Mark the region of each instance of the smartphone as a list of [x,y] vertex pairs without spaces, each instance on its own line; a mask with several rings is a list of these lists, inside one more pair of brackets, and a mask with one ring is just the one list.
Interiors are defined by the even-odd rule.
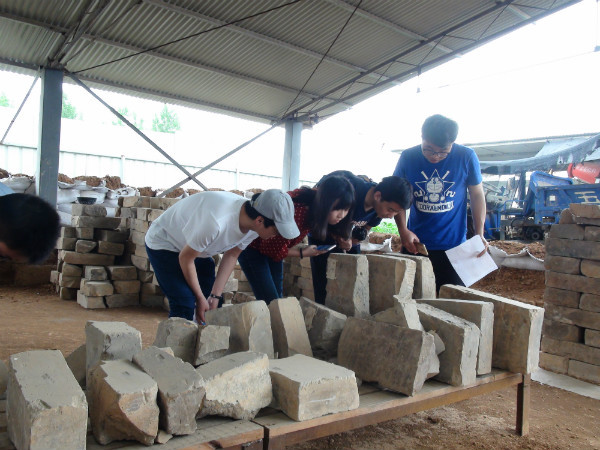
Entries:
[[330,245],[331,244],[328,244],[324,245],[318,245],[316,248],[317,250],[322,251],[324,250],[329,251],[335,248],[336,246],[336,244]]

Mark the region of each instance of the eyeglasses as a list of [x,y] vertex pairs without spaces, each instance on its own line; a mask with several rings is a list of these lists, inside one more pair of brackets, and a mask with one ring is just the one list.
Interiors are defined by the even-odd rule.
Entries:
[[435,157],[441,160],[441,159],[445,159],[450,153],[450,151],[446,152],[437,152],[428,148],[423,148],[422,146],[422,150],[425,154],[426,153],[431,156]]

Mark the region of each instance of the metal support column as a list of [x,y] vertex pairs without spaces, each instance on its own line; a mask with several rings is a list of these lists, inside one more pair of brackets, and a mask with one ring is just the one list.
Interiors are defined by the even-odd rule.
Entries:
[[286,131],[283,163],[282,180],[282,190],[287,191],[295,189],[299,187],[299,169],[300,163],[302,122],[290,120],[285,122],[285,131]]
[[57,184],[59,165],[60,135],[61,125],[63,71],[45,68],[41,72],[41,84],[39,130],[39,137],[36,166],[36,193],[52,205],[56,205],[57,197]]

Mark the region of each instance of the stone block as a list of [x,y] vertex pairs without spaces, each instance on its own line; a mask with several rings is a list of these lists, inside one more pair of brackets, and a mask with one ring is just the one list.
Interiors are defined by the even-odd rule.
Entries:
[[207,324],[225,326],[229,326],[231,330],[229,347],[231,352],[240,352],[249,350],[255,352],[264,353],[270,358],[274,358],[274,350],[270,316],[269,310],[265,302],[259,300],[234,305],[207,311],[205,316]]
[[107,307],[105,303],[105,298],[102,296],[91,296],[83,294],[80,289],[77,294],[77,303],[81,306],[86,309],[104,309]]
[[477,375],[487,374],[491,372],[492,366],[493,337],[494,311],[494,305],[489,302],[460,300],[452,299],[423,299],[418,302],[425,303],[465,320],[476,325],[479,330],[479,345],[477,353]]
[[600,205],[593,204],[577,203],[572,203],[568,206],[570,210],[573,215],[588,218],[600,218]]
[[60,233],[60,237],[65,238],[76,238],[76,232],[74,227],[70,226],[62,226],[61,229]]
[[547,286],[585,293],[600,295],[600,279],[586,277],[577,275],[565,274],[554,272],[546,271],[545,277],[546,285]]
[[207,325],[198,327],[197,339],[195,348],[193,365],[196,366],[201,365],[222,357],[226,355],[229,349],[230,329],[228,326]]
[[94,228],[92,227],[77,227],[76,229],[75,227],[76,235],[77,239],[90,240],[94,239]]
[[104,266],[86,266],[84,269],[84,279],[92,281],[104,281],[108,279],[107,271]]
[[131,255],[131,261],[134,266],[139,269],[143,271],[152,271],[151,266],[149,261],[148,258],[135,255]]
[[8,368],[6,364],[3,360],[0,360],[0,396],[3,396],[6,391],[8,382]]
[[62,238],[62,237],[57,240],[56,247],[57,249],[68,250],[75,250],[75,247],[77,240],[76,238]]
[[[201,366],[196,369],[202,378],[201,385],[205,388],[206,394],[204,404],[199,414],[202,418],[207,415],[218,415],[241,420],[249,420],[254,418],[260,409],[269,405],[272,400],[272,387],[269,372],[269,360],[266,354],[249,351],[231,354],[213,361]],[[228,310],[234,307],[227,307]]]
[[446,350],[439,355],[440,365],[439,373],[435,378],[454,386],[466,386],[474,383],[477,373],[477,360],[480,331],[476,325],[468,321],[427,304],[418,304],[417,308],[421,322],[426,329],[435,330],[442,340]]
[[116,280],[112,282],[114,289],[114,293],[119,294],[138,294],[140,291],[140,286],[141,284],[139,280]]
[[159,295],[164,296],[164,294],[160,286],[153,283],[142,283],[140,292],[151,295]]
[[591,311],[596,312],[600,312],[600,295],[598,295],[583,293],[580,298],[579,308],[583,310]]
[[344,327],[347,317],[343,314],[328,308],[305,297],[301,297],[299,301],[304,317],[305,325],[313,352],[325,359],[336,356],[340,336]]
[[105,229],[114,230],[118,228],[121,222],[121,218],[111,217],[100,217],[78,216],[72,216],[72,225],[76,227],[83,228],[83,227],[92,228],[98,228]]
[[87,296],[95,297],[99,297],[114,294],[114,289],[113,284],[109,281],[90,281],[85,279],[81,279],[80,288],[81,293]]
[[131,229],[135,230],[136,231],[145,233],[148,231],[149,227],[149,222],[144,220],[136,219],[130,219]]
[[58,274],[58,285],[62,287],[72,288],[76,289],[79,288],[81,281],[81,277],[74,277],[66,276],[65,277],[63,273],[59,273],[61,274]]
[[140,245],[136,245],[133,254],[140,257],[147,258],[148,258],[148,255],[145,246]]
[[297,421],[308,420],[330,414],[356,409],[359,405],[359,398],[357,382],[354,372],[343,367],[326,362],[300,354],[289,357],[270,361],[270,372],[273,389],[273,395],[279,408],[291,418]]
[[543,335],[554,339],[575,342],[582,342],[583,336],[583,328],[573,325],[571,325],[557,321],[551,320],[544,318]]
[[596,330],[586,329],[584,333],[584,341],[585,345],[596,347],[600,348],[600,331]]
[[553,339],[547,336],[543,336],[541,343],[541,347],[543,352],[565,357],[587,363],[600,366],[600,348],[585,345],[585,344],[566,341],[561,341]]
[[164,211],[162,210],[152,209],[148,214],[148,218],[147,216],[148,221],[152,222],[154,221],[164,213]]
[[142,349],[141,332],[123,322],[112,322],[88,321],[85,328],[86,338],[86,359],[87,381],[89,381],[89,372],[99,361],[109,361],[121,359],[125,359],[131,361],[132,357]]
[[549,354],[550,353],[541,352],[540,354],[539,367],[556,373],[563,374],[567,374],[568,370],[569,362],[569,358],[561,356]]
[[402,299],[396,296],[395,300],[396,302],[394,306],[384,311],[379,312],[373,316],[374,320],[381,322],[389,323],[401,327],[424,331],[424,329],[420,321],[416,305],[416,301],[413,299]]
[[147,221],[148,220],[148,216],[151,210],[151,208],[138,207],[135,211],[136,213],[136,219],[141,219],[139,220]]
[[585,226],[584,240],[596,241],[600,241],[600,227],[596,226]]
[[551,304],[547,304],[545,308],[546,312],[546,318],[554,321],[577,326],[584,328],[592,328],[590,329],[600,330],[600,313],[571,308],[563,307]]
[[573,216],[573,215],[569,209],[568,208],[561,211],[560,219],[559,220],[559,224],[574,224],[575,222]]
[[130,236],[131,241],[135,244],[138,245],[144,246],[145,244],[145,233],[132,230]]
[[83,271],[82,267],[76,265],[70,264],[63,264],[62,267],[62,273],[64,276],[81,277],[83,273]]
[[68,355],[65,359],[68,366],[76,380],[80,386],[85,386],[86,378],[86,346],[84,343]]
[[576,308],[579,306],[581,293],[574,291],[570,291],[546,286],[544,294],[544,302],[562,306],[572,307]]
[[568,373],[569,376],[583,380],[591,383],[600,384],[600,366],[586,363],[574,360],[570,360],[569,364]]
[[362,317],[369,317],[369,276],[368,261],[365,255],[335,254],[330,254],[327,264],[327,292],[325,305],[329,308],[349,316]]
[[77,299],[77,295],[78,289],[72,288],[60,287],[59,292],[59,297],[64,300],[75,300]]
[[132,306],[136,306],[140,304],[140,296],[136,293],[131,294],[118,294],[108,295],[104,297],[105,303],[108,308],[116,308]]
[[154,272],[150,271],[144,271],[136,268],[137,274],[137,279],[138,279],[143,283],[147,283],[152,282],[152,281],[154,277]]
[[411,396],[421,390],[429,372],[431,353],[435,354],[434,337],[424,332],[400,327],[391,324],[356,318],[348,317],[340,338],[338,350],[338,364],[354,371],[358,377],[364,381],[376,382],[382,387]]
[[66,263],[78,265],[93,265],[106,266],[114,264],[114,255],[104,255],[93,253],[89,253],[85,254],[76,252],[66,251],[63,255],[64,262]]
[[600,261],[582,260],[581,263],[581,274],[588,277],[596,278],[600,278]]
[[7,394],[7,428],[10,439],[17,449],[45,450],[52,449],[85,449],[86,443],[88,407],[85,395],[68,367],[62,354],[57,350],[34,350],[11,355],[9,361],[9,372]]
[[156,307],[163,308],[167,311],[169,311],[167,299],[162,295],[154,295],[143,293],[142,292],[139,296],[140,301],[140,305],[147,307]]
[[191,365],[174,356],[152,345],[133,356],[133,362],[137,365],[157,383],[158,387],[159,424],[160,428],[170,434],[177,435],[185,435],[192,434],[197,430],[196,416],[202,405],[205,393],[204,389],[201,385],[201,377]]
[[153,345],[156,347],[170,347],[173,351],[175,356],[193,365],[198,331],[198,326],[195,322],[182,318],[176,317],[172,317],[159,323]]
[[445,285],[440,288],[439,298],[449,298],[490,302],[494,304],[494,318],[492,366],[498,368],[520,373],[530,373],[537,368],[539,359],[539,346],[543,321],[544,309],[517,301],[465,287],[450,285]]
[[98,253],[119,256],[123,254],[124,250],[124,244],[120,243],[116,243],[107,241],[98,241]]
[[416,262],[406,259],[389,256],[371,254],[373,255],[367,255],[369,274],[369,291],[370,313],[375,314],[392,307],[396,304],[395,296],[401,299],[412,299],[416,272]]
[[583,259],[600,260],[600,242],[590,241],[580,241],[568,239],[562,239],[550,238],[545,241],[546,253],[552,255]]
[[103,361],[93,369],[88,377],[87,393],[90,405],[90,422],[93,435],[99,444],[104,445],[120,440],[134,440],[148,446],[152,444],[158,432],[159,410],[157,403],[158,386],[154,380],[130,361],[122,360]]
[[71,208],[71,212],[72,216],[79,216],[102,217],[107,217],[107,211],[106,207],[99,205],[72,204]]
[[138,280],[137,269],[133,266],[108,266],[106,268],[108,272],[110,279],[114,281],[117,280]]
[[274,346],[274,350],[280,358],[288,357],[297,354],[302,354],[311,357],[313,356],[309,339],[299,301],[294,297],[289,297],[273,300],[268,306],[270,314]]
[[53,285],[58,285],[60,276],[60,272],[56,270],[52,270],[50,274],[50,283],[55,284]]
[[583,240],[584,238],[585,227],[575,224],[556,224],[551,226],[549,234],[549,238],[556,238],[576,240]]
[[99,241],[105,241],[115,243],[119,243],[124,244],[127,240],[129,236],[129,233],[125,231],[120,231],[97,229],[99,230],[95,230],[94,238]]
[[79,253],[89,253],[93,251],[97,246],[97,242],[96,241],[86,240],[77,240],[75,246],[75,251]]
[[544,265],[545,269],[556,272],[572,274],[580,275],[581,260],[577,258],[572,258],[568,257],[558,256],[547,254],[544,260]]
[[137,207],[140,202],[141,197],[139,196],[132,196],[128,197],[119,197],[118,199],[118,203],[120,207],[126,208]]
[[413,299],[428,298],[435,298],[437,293],[436,286],[435,277],[431,263],[428,257],[415,255],[393,253],[392,255],[395,257],[412,260],[417,263],[413,293]]

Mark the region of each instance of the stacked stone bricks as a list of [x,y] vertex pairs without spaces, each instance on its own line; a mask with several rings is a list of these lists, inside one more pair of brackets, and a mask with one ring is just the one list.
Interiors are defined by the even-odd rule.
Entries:
[[551,371],[566,374],[590,382],[600,384],[600,205],[584,204],[571,204],[569,209],[564,211],[559,224],[552,226],[549,237],[546,242],[546,288],[544,297],[546,314],[543,333],[540,366]]
[[121,218],[107,217],[107,209],[100,205],[76,205],[72,208],[72,226],[61,228],[61,236],[57,242],[58,254],[57,270],[52,272],[51,280],[56,286],[61,299],[76,300],[85,308],[94,308],[117,307],[139,304],[139,282],[134,267],[124,266],[122,258],[128,233],[118,229],[121,225]]
[[310,262],[310,258],[288,257],[284,261],[284,263],[283,296],[293,296],[298,298],[305,297],[311,300],[314,300],[314,294]]

